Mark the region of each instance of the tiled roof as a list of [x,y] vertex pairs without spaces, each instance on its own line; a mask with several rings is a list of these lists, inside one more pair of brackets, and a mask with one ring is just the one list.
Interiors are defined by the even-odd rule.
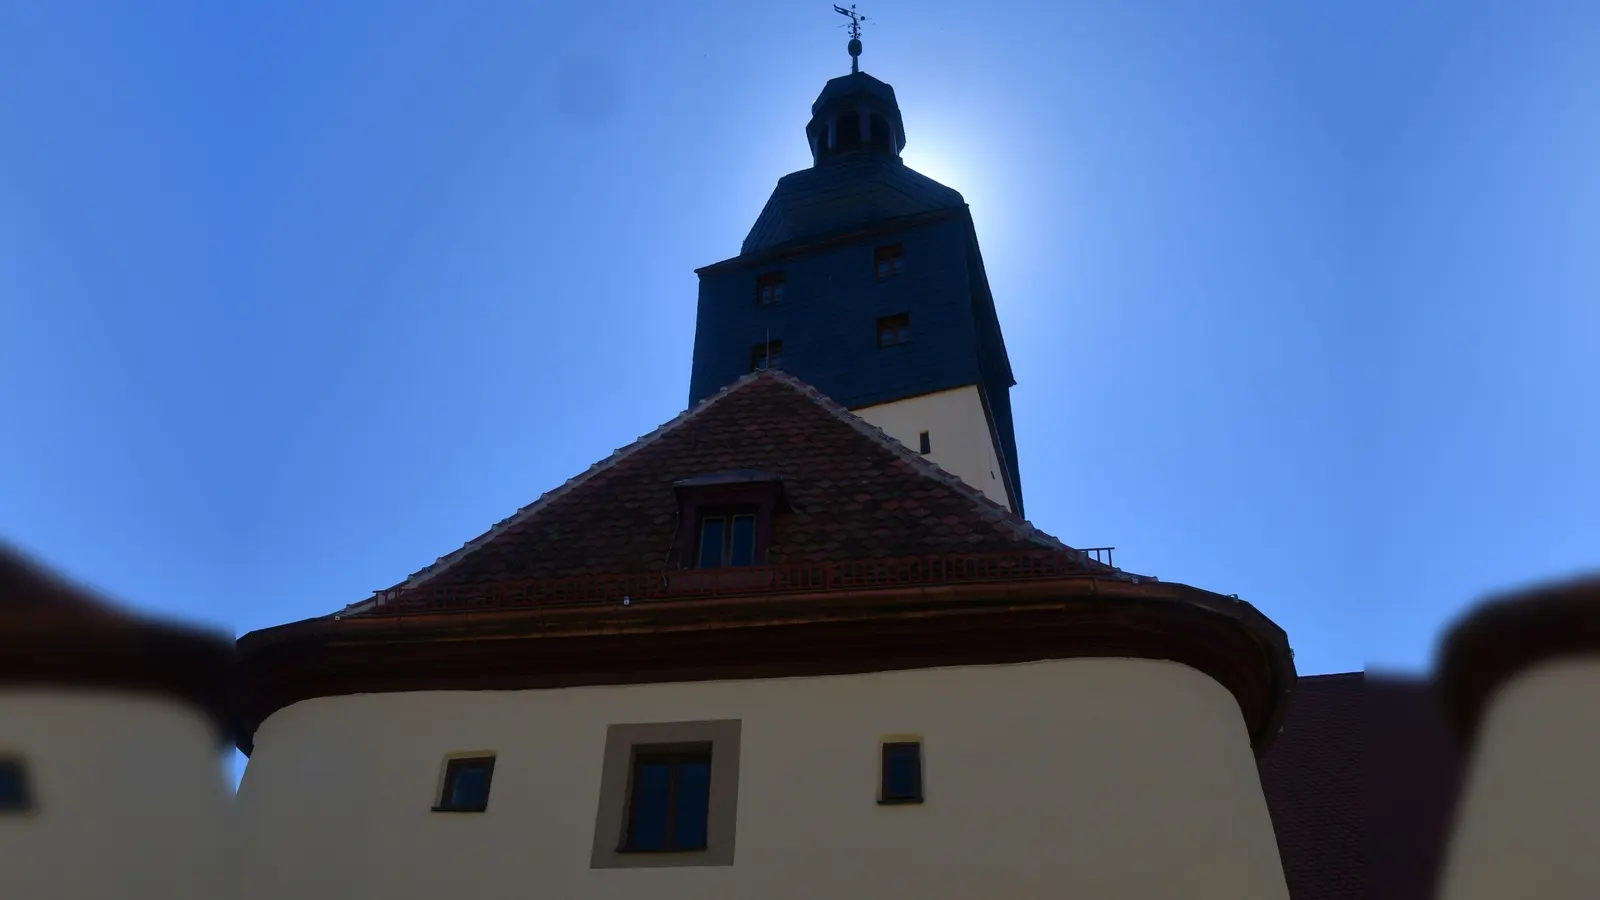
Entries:
[[458,550],[412,576],[401,587],[487,583],[498,581],[657,571],[667,566],[678,526],[675,486],[682,481],[739,468],[780,476],[789,509],[775,517],[769,561],[774,564],[838,561],[881,557],[1067,549],[1062,544],[790,375],[768,370],[748,375],[529,505]]
[[741,254],[748,254],[794,241],[872,224],[886,219],[965,206],[961,193],[917,172],[890,155],[860,152],[782,177],[742,245]]
[[1360,829],[1361,763],[1361,702],[1364,673],[1300,677],[1282,729],[1260,761],[1263,787],[1275,828],[1291,900],[1363,900],[1367,898]]
[[1402,900],[1433,900],[1449,837],[1464,772],[1465,755],[1450,727],[1432,681],[1371,676],[1367,677],[1364,701],[1365,760],[1363,775],[1366,822],[1364,847],[1374,896]]
[[1461,775],[1461,758],[1428,682],[1351,673],[1300,678],[1282,729],[1260,763],[1264,791],[1275,828],[1291,900],[1433,900],[1433,888],[1442,862]]

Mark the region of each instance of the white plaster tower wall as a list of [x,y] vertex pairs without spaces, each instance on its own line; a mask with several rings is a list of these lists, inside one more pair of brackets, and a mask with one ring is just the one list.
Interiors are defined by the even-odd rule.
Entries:
[[921,432],[929,433],[930,452],[925,457],[1007,509],[1011,508],[1004,486],[1000,458],[977,385],[963,387],[852,410],[854,414],[880,429],[914,451],[919,450]]

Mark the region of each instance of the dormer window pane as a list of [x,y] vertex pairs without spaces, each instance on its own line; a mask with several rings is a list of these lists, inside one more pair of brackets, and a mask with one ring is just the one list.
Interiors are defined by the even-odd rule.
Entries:
[[754,563],[755,527],[755,517],[751,515],[732,516],[732,526],[730,535],[728,561],[731,566],[746,566]]
[[725,541],[726,521],[723,517],[708,517],[702,521],[699,556],[699,568],[716,568],[722,565]]
[[756,515],[752,512],[736,511],[705,516],[700,521],[700,541],[697,556],[698,568],[714,568],[728,566],[752,566],[756,560]]

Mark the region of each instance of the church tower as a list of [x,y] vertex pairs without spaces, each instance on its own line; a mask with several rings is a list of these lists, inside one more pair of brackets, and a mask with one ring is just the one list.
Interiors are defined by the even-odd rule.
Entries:
[[769,367],[793,374],[1020,516],[1024,511],[1009,393],[1014,381],[970,212],[961,194],[907,167],[900,155],[908,139],[892,86],[859,70],[860,40],[851,39],[852,73],[828,81],[814,104],[806,130],[813,166],[782,177],[735,257],[696,270],[700,283],[689,401],[692,406],[753,369]]

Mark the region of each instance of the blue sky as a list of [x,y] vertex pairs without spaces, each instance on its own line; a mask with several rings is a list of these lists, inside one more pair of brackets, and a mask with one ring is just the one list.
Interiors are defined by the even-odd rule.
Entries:
[[[78,4],[0,6],[0,407],[0,536],[134,605],[240,632],[329,612],[398,580],[679,411],[686,399],[698,266],[733,256],[778,177],[809,163],[802,129],[824,80],[849,70],[840,22],[825,2],[698,3]],[[962,191],[972,206],[1013,363],[1019,452],[1031,519],[1073,545],[1114,545],[1124,568],[1243,596],[1288,629],[1302,673],[1427,666],[1439,628],[1484,593],[1600,563],[1600,104],[1600,7],[1585,3],[1287,4],[1265,2],[990,4],[886,1],[870,4],[863,69],[895,85],[905,114],[908,164]]]

